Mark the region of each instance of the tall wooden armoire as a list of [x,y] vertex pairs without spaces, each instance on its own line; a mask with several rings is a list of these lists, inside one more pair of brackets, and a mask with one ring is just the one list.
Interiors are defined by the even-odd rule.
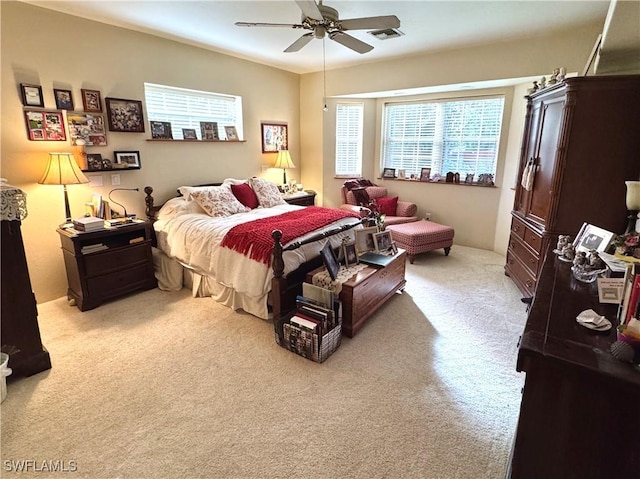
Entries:
[[51,368],[49,353],[43,348],[37,318],[38,314],[35,297],[32,290],[21,231],[21,222],[26,216],[26,200],[22,191],[3,182],[0,188],[1,207],[0,212],[1,219],[0,258],[1,274],[0,278],[1,284],[1,325],[0,338],[3,352],[9,354],[9,366],[12,370],[12,376],[29,376]]
[[[551,240],[555,242],[559,234],[568,234],[574,239],[584,221],[614,233],[623,233],[626,225],[625,180],[640,180],[640,75],[602,76],[568,78],[527,97],[527,109],[519,169],[505,273],[512,278],[526,298],[534,295],[544,253]],[[527,183],[526,173],[528,164],[532,175]]]

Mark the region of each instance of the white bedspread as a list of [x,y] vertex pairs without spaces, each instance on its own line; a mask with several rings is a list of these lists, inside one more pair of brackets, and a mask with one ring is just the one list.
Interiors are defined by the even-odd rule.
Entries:
[[[259,262],[252,260],[237,252],[220,246],[223,237],[231,228],[239,224],[303,208],[295,205],[281,205],[270,208],[257,208],[245,213],[240,213],[227,217],[211,217],[202,213],[194,213],[182,208],[175,208],[180,200],[176,198],[159,212],[159,220],[154,223],[154,228],[157,232],[158,246],[166,255],[177,259],[197,272],[211,278],[221,285],[249,298],[252,301],[264,304],[264,308],[258,316],[266,316],[266,302],[273,275],[271,267]],[[303,246],[295,250],[284,253],[285,275],[299,267],[303,263],[317,255],[325,240],[323,242]],[[332,229],[339,225],[353,223],[357,218],[348,217],[298,239],[298,241],[324,230]],[[330,237],[331,244],[335,247],[340,245],[344,237],[353,237],[354,233],[350,230]]]

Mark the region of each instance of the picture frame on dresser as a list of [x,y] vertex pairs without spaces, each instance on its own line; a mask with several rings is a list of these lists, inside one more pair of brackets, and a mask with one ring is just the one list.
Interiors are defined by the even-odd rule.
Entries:
[[342,248],[344,258],[345,262],[345,266],[348,268],[355,265],[359,263],[359,261],[355,241],[352,241],[343,243]]
[[373,238],[375,246],[375,251],[379,253],[384,253],[388,252],[391,248],[393,240],[392,239],[391,231],[387,230],[373,234]]
[[332,280],[335,281],[339,270],[339,264],[333,248],[328,240],[320,251],[320,252],[324,265],[328,272]]
[[575,239],[573,244],[576,251],[588,252],[595,249],[598,252],[605,252],[608,248],[615,237],[614,233],[608,231],[593,225],[584,222]]

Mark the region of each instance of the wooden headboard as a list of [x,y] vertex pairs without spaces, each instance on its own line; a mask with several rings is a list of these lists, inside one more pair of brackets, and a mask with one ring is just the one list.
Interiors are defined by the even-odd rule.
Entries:
[[[158,219],[157,216],[159,211],[165,203],[155,205],[155,201],[152,195],[154,189],[150,186],[146,186],[144,189],[145,195],[146,193],[145,200],[146,207],[145,210],[145,214],[148,220],[154,222]],[[215,186],[219,186],[223,184],[219,182],[214,183],[191,185],[196,187]],[[182,196],[178,188],[177,192],[176,197]]]

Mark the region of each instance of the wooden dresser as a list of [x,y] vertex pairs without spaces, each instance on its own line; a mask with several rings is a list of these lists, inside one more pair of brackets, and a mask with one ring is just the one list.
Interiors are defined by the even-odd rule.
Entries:
[[[339,296],[342,302],[343,319],[342,331],[345,336],[352,337],[362,328],[367,320],[399,290],[403,289],[406,283],[405,276],[406,254],[405,250],[399,250],[393,261],[385,267],[379,268],[368,266],[360,271],[342,284],[342,289]],[[313,275],[324,268],[320,268],[311,272],[307,276],[307,282],[311,283]]]
[[[575,237],[584,221],[615,233],[622,233],[625,228],[625,181],[640,179],[640,136],[637,131],[640,120],[640,75],[625,76],[602,76],[570,78],[527,97],[527,109],[525,127],[505,270],[526,297],[534,296],[541,265],[541,255],[562,233]],[[530,188],[526,190],[521,181],[528,165],[534,170]]]
[[590,308],[615,323],[617,305],[599,303],[596,284],[581,283],[573,278],[570,263],[562,262],[550,251],[540,272],[538,288],[520,341],[516,369],[526,374],[517,429],[508,477],[515,479],[530,478],[566,479],[637,478],[640,471],[639,433],[640,429],[640,367],[618,361],[611,356],[608,348],[616,339],[615,329],[597,333],[580,326],[575,319],[580,312]]

